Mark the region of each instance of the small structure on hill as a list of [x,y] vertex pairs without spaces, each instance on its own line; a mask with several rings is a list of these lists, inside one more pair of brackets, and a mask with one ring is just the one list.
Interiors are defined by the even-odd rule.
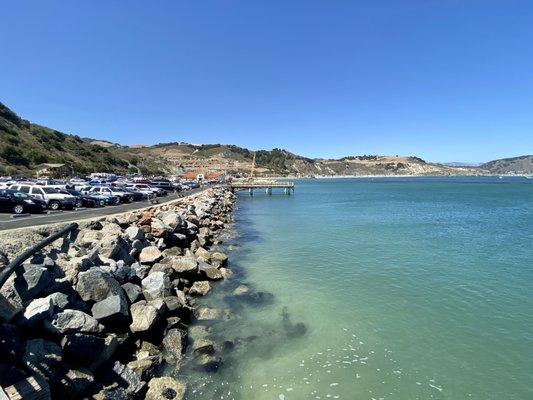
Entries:
[[44,163],[39,165],[35,167],[37,177],[61,178],[68,176],[70,168],[66,164]]

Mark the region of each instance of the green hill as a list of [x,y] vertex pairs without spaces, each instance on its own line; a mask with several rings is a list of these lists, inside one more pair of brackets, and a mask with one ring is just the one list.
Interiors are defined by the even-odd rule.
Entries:
[[92,172],[136,172],[138,166],[141,171],[148,173],[156,173],[160,171],[157,163],[144,160],[140,157],[120,148],[111,149],[101,146],[92,144],[87,140],[75,135],[70,135],[26,121],[22,119],[2,103],[0,103],[0,175],[33,175],[35,166],[44,163],[65,163],[77,174],[84,174]]

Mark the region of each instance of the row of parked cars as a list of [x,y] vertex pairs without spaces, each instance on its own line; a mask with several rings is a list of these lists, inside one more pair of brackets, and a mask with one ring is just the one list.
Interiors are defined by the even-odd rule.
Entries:
[[28,181],[0,182],[0,212],[11,212],[15,214],[42,212],[47,209],[52,210],[71,210],[75,208],[90,207],[101,207],[136,201],[151,200],[161,196],[165,196],[170,192],[185,190],[200,186],[196,183],[192,185],[176,185],[170,182],[165,182],[159,185],[151,183],[90,181],[74,179],[68,182],[53,180],[34,182]]

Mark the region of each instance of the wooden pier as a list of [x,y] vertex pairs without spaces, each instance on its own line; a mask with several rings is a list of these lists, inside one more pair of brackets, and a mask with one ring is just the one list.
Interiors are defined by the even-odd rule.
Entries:
[[254,195],[254,190],[259,190],[264,189],[267,195],[272,195],[273,189],[282,189],[286,195],[290,195],[294,193],[294,189],[295,187],[294,182],[284,181],[276,181],[245,180],[241,181],[233,181],[228,185],[234,190],[248,190],[251,197]]

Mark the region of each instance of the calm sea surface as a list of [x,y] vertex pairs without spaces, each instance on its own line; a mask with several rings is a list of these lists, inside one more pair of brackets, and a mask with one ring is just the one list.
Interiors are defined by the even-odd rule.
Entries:
[[[213,294],[202,300],[204,305],[232,310],[233,317],[212,327],[217,340],[232,340],[237,346],[223,355],[224,366],[215,374],[209,375],[188,371],[191,399],[450,399],[533,399],[533,181],[522,178],[397,178],[393,179],[357,179],[298,181],[295,196],[257,194],[252,198],[243,193],[239,196],[235,227],[236,236],[228,238],[227,244],[238,244],[229,259],[236,273],[233,279],[218,286]],[[272,293],[273,300],[264,294],[265,304],[234,302],[229,295],[236,285],[244,282],[255,291]]]

